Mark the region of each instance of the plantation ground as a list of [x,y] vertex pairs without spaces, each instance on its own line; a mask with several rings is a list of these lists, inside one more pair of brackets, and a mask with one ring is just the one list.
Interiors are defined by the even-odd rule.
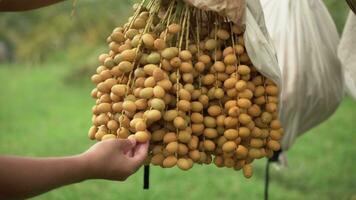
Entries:
[[[91,122],[90,110],[94,102],[90,97],[91,85],[86,81],[75,83],[68,83],[65,78],[68,74],[69,65],[49,65],[35,67],[0,65],[0,83],[2,87],[0,99],[0,154],[8,154],[28,156],[55,156],[70,155],[80,153],[87,149],[93,143],[87,139],[87,130]],[[273,167],[271,171],[272,182],[270,187],[271,199],[275,200],[320,199],[326,200],[341,199],[356,199],[356,167],[356,136],[356,102],[346,98],[335,114],[328,121],[302,136],[287,154],[289,167],[277,170]],[[142,191],[142,169],[123,183],[98,180],[92,180],[58,189],[33,199],[146,199],[262,199],[263,194],[264,172],[265,160],[254,162],[255,174],[249,181],[242,177],[241,173],[228,169],[220,169],[213,166],[196,166],[188,172],[183,172],[177,169],[163,169],[152,166],[151,179],[151,189],[147,191]]]

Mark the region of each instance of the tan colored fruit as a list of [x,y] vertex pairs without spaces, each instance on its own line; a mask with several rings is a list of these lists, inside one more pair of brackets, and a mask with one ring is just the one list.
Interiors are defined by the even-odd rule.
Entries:
[[153,45],[155,49],[160,50],[162,50],[166,48],[166,44],[164,40],[160,38],[159,38],[155,40]]
[[178,115],[178,114],[177,110],[169,110],[165,112],[163,117],[165,121],[173,121]]
[[203,122],[206,127],[211,128],[215,128],[216,126],[216,120],[215,118],[210,116],[206,116],[205,118],[204,116]]
[[145,110],[147,107],[147,100],[143,99],[139,99],[135,101],[135,103],[137,110]]
[[282,134],[280,130],[270,130],[270,134],[269,135],[272,140],[274,140],[278,141],[282,138]]
[[105,114],[103,113],[99,115],[95,118],[94,125],[98,126],[103,125],[105,125],[109,120],[109,118],[107,114]]
[[241,75],[247,75],[251,72],[250,68],[246,65],[239,65],[238,68],[237,72]]
[[274,120],[272,121],[271,121],[270,125],[272,129],[276,129],[275,130],[282,128],[281,124],[279,120]]
[[249,108],[248,109],[248,114],[253,117],[257,117],[261,114],[261,110],[259,106],[255,104],[253,105]]
[[182,117],[178,116],[174,119],[174,120],[173,122],[175,127],[179,129],[185,129],[187,126],[186,122]]
[[153,155],[151,159],[151,163],[154,165],[161,165],[163,164],[163,160],[165,159],[163,155],[163,154],[160,153],[158,154]]
[[111,39],[116,42],[119,43],[123,42],[125,39],[125,37],[123,33],[118,31],[119,32],[115,32],[111,35]]
[[228,115],[232,117],[238,117],[239,113],[240,115],[240,111],[239,107],[235,106],[233,107],[231,107],[228,111]]
[[246,127],[239,127],[239,136],[242,138],[248,138],[249,137],[251,133],[250,129],[249,129]]
[[174,24],[169,25],[168,28],[168,32],[172,34],[175,34],[181,31],[181,25],[173,23]]
[[268,112],[263,112],[261,116],[261,119],[263,123],[267,124],[271,122],[273,118],[272,114],[271,114]]
[[204,136],[207,138],[212,139],[217,137],[218,135],[218,133],[216,129],[212,128],[205,128],[203,132]]
[[241,114],[240,115],[238,119],[241,124],[246,125],[251,122],[252,119],[251,118],[249,115],[243,113]]
[[201,112],[203,109],[203,104],[201,102],[197,101],[193,101],[192,103],[191,101],[191,111],[194,112]]
[[122,84],[116,84],[118,85],[114,85],[111,89],[111,93],[112,92],[116,95],[120,97],[124,96],[126,94],[127,90],[127,86]]
[[227,89],[229,89],[234,88],[237,82],[237,79],[234,77],[232,77],[230,78],[226,80],[225,80],[224,84],[224,88]]
[[231,158],[226,158],[225,157],[224,162],[225,167],[230,168],[234,167],[235,165],[235,160]]
[[198,162],[200,160],[201,156],[200,152],[197,150],[193,150],[189,152],[189,156],[194,162]]
[[222,156],[215,156],[214,160],[214,164],[218,167],[223,167],[224,165],[224,160]]
[[163,98],[165,95],[165,90],[163,89],[164,88],[158,85],[156,85],[153,89],[153,93],[154,97],[159,98]]
[[137,131],[145,131],[147,127],[146,122],[145,122],[142,120],[138,121],[135,125],[136,132]]
[[149,48],[152,48],[154,44],[154,40],[155,41],[152,35],[148,33],[144,34],[143,33],[142,40],[144,45]]
[[150,137],[150,134],[146,131],[137,131],[135,134],[135,138],[137,142],[144,143],[148,141],[149,141]]
[[143,88],[140,92],[140,97],[146,99],[148,99],[152,97],[153,95],[153,88],[151,87],[146,87],[148,88]]
[[173,142],[177,141],[177,134],[174,132],[169,132],[165,134],[163,140],[163,142],[167,144]]
[[156,110],[157,110],[161,111],[165,109],[165,102],[161,99],[157,98],[153,98],[150,103],[152,108]]
[[272,85],[268,85],[266,88],[266,93],[269,95],[274,96],[278,96],[279,91],[277,87]]
[[238,44],[236,45],[235,46],[235,51],[238,55],[242,55],[243,54],[245,50],[244,51],[244,46]]
[[127,61],[122,61],[118,66],[120,71],[125,72],[123,73],[131,72],[133,69],[133,64],[131,62]]
[[116,131],[119,127],[119,125],[117,121],[115,120],[110,120],[109,122],[108,120],[107,126],[109,130]]
[[191,121],[194,123],[203,123],[204,118],[202,114],[200,113],[194,112],[196,113],[192,113],[191,116]]
[[179,142],[184,143],[189,143],[191,139],[191,134],[189,132],[185,131],[179,131],[178,136],[178,138]]
[[124,110],[130,113],[134,113],[136,110],[136,104],[132,101],[124,101],[122,105],[123,109]]
[[151,53],[147,56],[146,61],[151,64],[158,64],[160,62],[161,56],[158,52],[153,52]]
[[250,141],[250,146],[254,148],[261,148],[264,144],[262,139],[252,138]]
[[246,157],[247,157],[248,153],[248,149],[244,146],[242,145],[238,145],[238,146],[235,151],[235,154],[238,159],[242,159]]
[[237,63],[237,59],[236,55],[232,54],[230,54],[226,56],[225,55],[224,62],[227,66],[228,65],[235,65]]
[[187,160],[189,159],[181,158],[179,160],[178,158],[177,165],[178,167],[183,170],[189,170],[192,166],[190,162]]
[[242,169],[243,169],[243,173],[246,178],[248,178],[252,177],[253,173],[253,170],[251,165],[249,164],[245,164],[247,165],[244,165]]
[[179,143],[178,148],[178,155],[184,156],[188,154],[189,149],[188,148],[185,144]]
[[222,109],[221,107],[217,105],[212,105],[214,106],[210,106],[208,109],[208,112],[210,116],[214,116],[215,117],[221,114],[222,110]]
[[200,62],[196,62],[194,65],[194,68],[196,71],[200,73],[204,71],[206,66],[203,62],[199,61]]
[[211,140],[205,140],[203,143],[203,144],[205,151],[214,151],[216,146],[214,142]]
[[198,136],[202,135],[203,133],[204,127],[205,129],[204,124],[193,124],[191,125],[192,131],[192,133]]
[[161,56],[166,59],[169,60],[177,56],[179,52],[177,48],[173,47],[170,47],[165,49],[161,52]]
[[179,100],[178,104],[177,102],[178,109],[182,111],[187,112],[190,110],[191,110],[191,103],[189,101],[185,100]]
[[272,150],[275,151],[281,150],[280,149],[281,147],[279,142],[278,142],[274,140],[269,140],[267,143],[267,147]]
[[155,69],[154,69],[153,73],[153,77],[156,82],[163,80],[165,76],[164,77],[164,73],[162,69],[158,68],[157,68]]
[[214,39],[210,39],[206,41],[205,44],[205,48],[208,50],[213,50],[218,47],[218,42]]
[[154,64],[146,64],[143,69],[146,74],[152,76],[153,75],[153,71],[157,68],[158,68],[158,66]]
[[187,61],[192,59],[192,55],[190,51],[186,50],[182,50],[184,51],[179,52],[179,58],[183,60],[183,61]]
[[[136,53],[134,49],[128,49],[130,50],[125,50],[120,54],[122,59],[121,61],[125,61],[132,62],[134,61],[136,57]],[[121,70],[120,67],[119,69]]]
[[97,108],[97,112],[100,113],[104,113],[111,112],[111,104],[109,103],[102,103],[98,105]]
[[223,144],[222,149],[223,151],[227,153],[230,152],[234,151],[237,147],[236,143],[232,141],[227,141],[227,142]]
[[239,99],[238,99],[237,104],[240,108],[249,109],[247,108],[251,107],[252,104],[250,100],[245,98],[241,98]]
[[219,29],[216,34],[218,38],[223,39],[221,40],[226,40],[230,38],[230,34],[227,30],[221,29]]
[[100,130],[96,132],[95,137],[96,140],[101,141],[103,136],[106,135],[106,132]]
[[129,138],[128,137],[130,134],[129,130],[126,128],[122,127],[118,129],[117,132],[118,138],[123,139]]
[[166,147],[166,149],[169,153],[173,153],[172,154],[177,152],[178,150],[178,142],[174,141],[169,143],[168,143]]
[[170,156],[166,157],[163,161],[163,167],[168,168],[174,167],[175,166],[177,162],[177,158],[174,156]]
[[193,135],[192,134],[191,139],[187,145],[188,145],[189,149],[193,150],[198,148],[199,138],[197,136]]
[[149,110],[148,112],[147,110],[146,116],[147,120],[152,121],[150,122],[155,122],[161,119],[162,115],[160,111],[156,110]]
[[239,118],[233,117],[229,117],[231,116],[225,118],[224,124],[226,128],[236,128],[237,125],[239,120],[237,119]]
[[93,126],[89,129],[88,134],[89,139],[94,140],[95,138],[96,133],[97,131],[97,127],[95,126]]
[[216,61],[213,66],[215,70],[215,71],[220,72],[225,72],[225,64],[224,63],[220,61]]
[[116,135],[111,134],[108,134],[104,135],[101,139],[103,142],[105,140],[116,139]]
[[226,131],[225,129],[224,135],[226,139],[231,140],[235,140],[239,135],[238,131],[235,129],[227,129]]

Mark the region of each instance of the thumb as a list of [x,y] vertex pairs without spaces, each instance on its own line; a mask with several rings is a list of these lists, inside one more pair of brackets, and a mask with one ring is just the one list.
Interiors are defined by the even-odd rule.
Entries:
[[144,161],[146,158],[148,154],[148,149],[149,143],[147,142],[145,143],[139,143],[136,147],[134,151],[134,155],[133,155],[132,159],[136,165],[137,166],[141,166]]
[[119,139],[120,147],[120,148],[123,152],[125,154],[131,150],[136,146],[136,141],[131,139]]

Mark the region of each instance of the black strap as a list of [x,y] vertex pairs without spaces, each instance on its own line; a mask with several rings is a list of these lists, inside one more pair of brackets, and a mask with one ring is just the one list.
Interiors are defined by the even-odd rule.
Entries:
[[268,200],[269,194],[268,196],[269,186],[269,177],[270,179],[269,172],[270,161],[271,163],[270,159],[268,159],[266,164],[265,173],[265,179],[264,194],[264,200]]
[[270,176],[269,171],[270,173],[269,167],[270,169],[270,164],[273,162],[278,162],[279,156],[280,155],[282,151],[280,150],[275,152],[274,151],[273,157],[269,158],[267,161],[265,171],[265,181],[264,196],[264,200],[268,200],[269,196],[269,186]]
[[147,190],[148,188],[149,190],[149,181],[150,167],[149,165],[145,165],[144,168],[144,181],[143,179],[144,184],[143,185],[143,189]]

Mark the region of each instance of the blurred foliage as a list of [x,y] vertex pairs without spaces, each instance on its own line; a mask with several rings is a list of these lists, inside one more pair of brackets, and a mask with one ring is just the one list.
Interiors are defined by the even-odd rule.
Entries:
[[[124,23],[131,10],[132,0],[120,0],[122,1],[109,0],[103,1],[91,0],[85,1],[78,1],[75,7],[72,7],[72,1],[68,1],[42,9],[27,12],[17,13],[2,13],[0,19],[0,36],[0,41],[2,40],[14,47],[15,59],[23,61],[42,61],[50,56],[54,56],[57,54],[63,54],[69,58],[74,60],[79,59],[84,55],[88,55],[95,49],[100,48],[100,45],[105,43],[105,39],[109,34],[114,26]],[[73,16],[71,14],[73,8],[75,12]]]
[[349,10],[350,10],[345,0],[324,0],[324,1],[330,12],[330,13],[334,20],[338,29],[339,33],[342,33],[343,28],[345,24]]
[[[66,2],[45,8],[27,12],[17,13],[1,13],[0,22],[0,41],[5,42],[12,49],[14,61],[21,62],[27,61],[38,62],[49,60],[56,62],[59,60],[70,60],[71,65],[93,65],[99,53],[105,51],[105,40],[115,26],[125,23],[128,17],[132,12],[131,5],[134,0],[111,0],[101,1],[95,0],[77,1],[74,16],[71,16],[72,8],[72,1],[67,0]],[[338,0],[324,0],[336,22],[339,31],[340,33],[345,22],[348,9],[346,2]]]

